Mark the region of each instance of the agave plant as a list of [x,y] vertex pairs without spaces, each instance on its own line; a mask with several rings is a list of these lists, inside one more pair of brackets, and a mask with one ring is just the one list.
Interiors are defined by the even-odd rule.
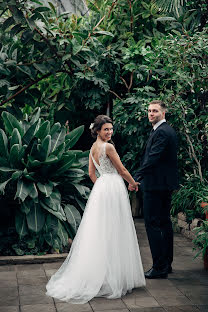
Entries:
[[66,134],[66,129],[57,122],[51,126],[49,121],[40,118],[40,108],[29,118],[26,114],[25,119],[20,121],[13,115],[5,111],[2,114],[4,129],[0,129],[0,157],[1,165],[0,169],[1,175],[0,192],[5,196],[10,186],[14,187],[14,200],[19,203],[15,213],[15,222],[16,230],[19,235],[20,239],[33,235],[39,238],[40,242],[45,243],[57,250],[60,250],[68,244],[68,238],[74,236],[81,220],[80,209],[84,209],[85,203],[89,193],[89,189],[79,183],[85,178],[86,165],[87,163],[87,153],[79,150],[71,150],[83,132],[85,126],[81,126]]

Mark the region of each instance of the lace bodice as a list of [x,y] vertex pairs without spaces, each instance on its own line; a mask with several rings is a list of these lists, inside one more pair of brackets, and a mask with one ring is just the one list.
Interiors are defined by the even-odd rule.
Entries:
[[102,149],[101,153],[99,157],[99,166],[96,162],[93,156],[92,155],[92,149],[90,150],[90,154],[92,158],[94,164],[100,175],[106,174],[118,173],[116,169],[113,165],[111,161],[107,155],[106,154],[106,143],[104,143],[102,147]]

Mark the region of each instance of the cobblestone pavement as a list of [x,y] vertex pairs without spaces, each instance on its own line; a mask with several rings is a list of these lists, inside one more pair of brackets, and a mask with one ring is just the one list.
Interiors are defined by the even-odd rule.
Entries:
[[[179,234],[175,234],[174,246],[175,250],[175,256],[173,266],[173,273],[168,275],[168,279],[148,280],[145,288],[141,289],[135,289],[132,293],[125,296],[121,299],[111,300],[101,298],[97,298],[84,305],[74,305],[49,298],[45,294],[45,285],[49,277],[54,273],[61,263],[28,264],[24,265],[4,265],[0,266],[0,312],[88,312],[92,311],[121,312],[186,312],[208,312],[208,272],[203,269],[203,264],[201,259],[197,259],[193,260],[194,253],[192,249],[193,246],[191,242]],[[143,221],[135,221],[144,268],[146,270],[151,267],[151,258]]]

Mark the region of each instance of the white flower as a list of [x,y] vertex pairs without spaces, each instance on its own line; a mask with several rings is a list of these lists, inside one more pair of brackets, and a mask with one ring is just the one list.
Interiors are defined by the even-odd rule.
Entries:
[[89,129],[92,129],[94,127],[94,123],[91,123]]

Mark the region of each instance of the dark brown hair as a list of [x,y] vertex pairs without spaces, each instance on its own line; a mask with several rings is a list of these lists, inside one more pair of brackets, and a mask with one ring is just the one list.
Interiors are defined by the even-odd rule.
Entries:
[[95,118],[93,126],[91,129],[91,134],[93,138],[97,138],[97,131],[101,130],[102,126],[104,125],[102,124],[109,123],[113,124],[112,119],[106,115],[99,115]]
[[166,105],[163,101],[159,100],[154,100],[150,102],[149,105],[153,104],[157,104],[161,106],[160,107],[164,110],[166,110]]

